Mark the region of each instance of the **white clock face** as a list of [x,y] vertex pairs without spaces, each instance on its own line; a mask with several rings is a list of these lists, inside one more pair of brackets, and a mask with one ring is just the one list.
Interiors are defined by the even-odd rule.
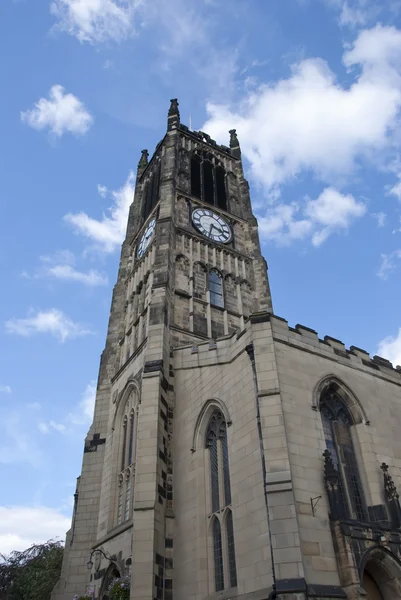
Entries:
[[201,208],[197,208],[192,213],[192,221],[196,229],[206,237],[214,241],[222,243],[228,243],[232,238],[232,234],[230,226],[222,217],[210,210]]
[[156,224],[156,220],[152,219],[148,224],[140,240],[138,247],[137,253],[138,257],[142,257],[145,252],[150,242],[155,229]]

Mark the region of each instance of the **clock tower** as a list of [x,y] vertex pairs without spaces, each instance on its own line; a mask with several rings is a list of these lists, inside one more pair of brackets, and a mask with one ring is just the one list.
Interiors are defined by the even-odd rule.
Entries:
[[[88,595],[99,600],[126,599],[129,585],[129,600],[275,600],[401,598],[401,511],[397,486],[401,481],[400,441],[401,369],[388,361],[326,335],[322,340],[310,326],[289,327],[286,320],[273,314],[265,261],[260,250],[257,223],[252,213],[248,184],[243,175],[240,146],[235,130],[230,131],[229,146],[219,145],[204,132],[193,132],[180,122],[177,100],[171,100],[166,133],[151,156],[143,149],[112,301],[105,349],[101,357],[93,422],[85,441],[81,475],[78,480],[71,528],[67,536],[61,576],[51,600],[70,600]],[[117,596],[115,586],[124,585]]]

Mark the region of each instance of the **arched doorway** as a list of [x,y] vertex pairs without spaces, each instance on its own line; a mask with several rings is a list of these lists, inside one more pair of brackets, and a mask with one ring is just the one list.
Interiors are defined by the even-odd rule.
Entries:
[[363,587],[367,594],[366,599],[369,600],[384,600],[379,588],[376,583],[372,576],[365,569],[363,576]]
[[104,576],[102,584],[99,595],[99,600],[109,600],[108,589],[113,579],[121,576],[119,571],[115,564],[111,564]]
[[367,551],[362,559],[360,567],[360,578],[362,585],[366,592],[367,596],[367,600],[394,600],[401,597],[401,562],[390,551],[385,548],[376,546]]

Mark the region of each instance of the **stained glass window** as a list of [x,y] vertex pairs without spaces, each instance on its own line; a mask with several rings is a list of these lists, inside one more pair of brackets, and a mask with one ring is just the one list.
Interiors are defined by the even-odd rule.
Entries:
[[323,398],[321,402],[321,413],[326,446],[331,455],[334,466],[340,475],[340,490],[344,514],[361,521],[365,519],[365,506],[357,462],[350,429],[353,424],[352,417],[340,396],[331,390]]

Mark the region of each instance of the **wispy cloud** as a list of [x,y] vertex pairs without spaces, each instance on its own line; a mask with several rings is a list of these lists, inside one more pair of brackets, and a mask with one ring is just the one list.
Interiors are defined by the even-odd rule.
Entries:
[[377,274],[380,278],[384,280],[388,279],[389,275],[397,268],[397,263],[401,258],[401,248],[388,254],[381,254],[381,263],[379,268]]
[[65,281],[78,282],[90,287],[101,286],[107,285],[108,281],[106,276],[93,269],[86,272],[80,271],[75,268],[75,256],[70,251],[61,251],[52,256],[40,256],[41,266],[31,275],[24,271],[22,275],[30,279],[47,278],[51,278]]
[[12,390],[10,386],[8,385],[0,385],[0,393],[9,394],[13,393],[12,392]]
[[96,384],[93,380],[87,386],[83,393],[82,398],[77,407],[73,412],[68,415],[68,420],[72,423],[78,425],[90,424],[92,422],[94,410],[96,394]]
[[1,424],[0,451],[0,464],[21,464],[25,463],[34,468],[40,467],[43,461],[43,456],[41,451],[31,433],[31,429],[27,430],[22,418],[21,414],[16,411],[7,415],[2,419]]
[[30,316],[23,318],[13,318],[6,321],[5,326],[8,333],[19,335],[24,337],[28,337],[39,334],[49,334],[53,336],[61,342],[91,333],[89,329],[81,323],[75,322],[60,310],[54,308],[44,311],[31,311]]
[[133,34],[134,22],[137,13],[137,9],[143,4],[142,0],[54,0],[50,6],[50,11],[56,19],[56,28],[75,37],[81,42],[87,42],[92,44],[105,42],[111,40],[115,42],[120,42]]
[[387,214],[383,212],[379,212],[377,213],[372,213],[371,216],[376,220],[378,228],[379,227],[380,228],[384,227],[387,219]]
[[56,421],[51,420],[47,422],[42,421],[38,425],[38,427],[41,432],[42,433],[47,434],[51,432],[52,430],[61,433],[65,433],[67,428],[64,424],[55,422]]
[[21,121],[26,123],[31,127],[39,131],[46,129],[55,137],[59,138],[66,133],[71,133],[78,136],[86,133],[93,123],[93,117],[87,110],[84,105],[77,97],[70,93],[66,93],[64,88],[60,85],[53,85],[49,93],[49,98],[41,98],[35,105],[33,109],[21,112]]
[[126,230],[129,208],[134,198],[135,184],[135,176],[131,170],[126,181],[120,189],[113,191],[108,190],[105,186],[98,186],[98,192],[104,198],[108,196],[112,199],[112,204],[107,213],[100,219],[96,219],[83,212],[65,215],[64,219],[73,226],[76,232],[84,236],[92,242],[97,249],[109,254],[119,248],[124,238]]

